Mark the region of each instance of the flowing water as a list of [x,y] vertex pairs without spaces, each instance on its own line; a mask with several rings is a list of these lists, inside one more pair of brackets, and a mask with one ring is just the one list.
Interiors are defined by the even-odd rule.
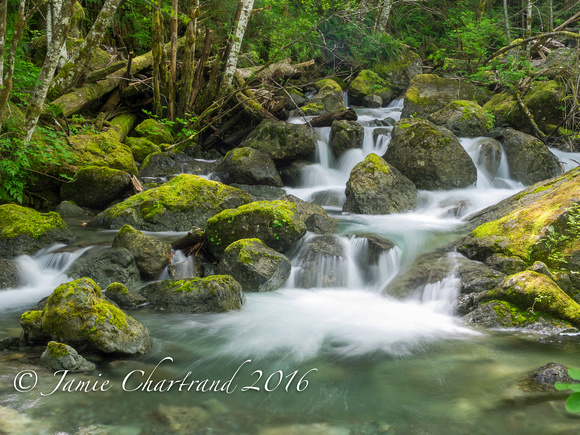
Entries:
[[[64,382],[51,394],[61,379],[46,370],[37,369],[38,384],[32,391],[15,392],[14,376],[29,367],[20,361],[21,353],[0,352],[0,404],[25,413],[32,421],[22,433],[75,433],[79,427],[111,426],[108,433],[147,434],[177,433],[262,434],[376,434],[380,433],[417,434],[567,434],[578,433],[580,418],[564,411],[565,394],[541,395],[523,392],[517,385],[527,371],[553,361],[580,367],[577,336],[540,336],[524,331],[488,331],[466,325],[452,315],[459,284],[453,271],[445,279],[416,290],[416,296],[401,302],[382,293],[399,271],[411,269],[417,256],[448,243],[461,234],[464,218],[521,190],[524,186],[510,179],[504,156],[496,177],[490,177],[478,166],[478,184],[468,189],[440,192],[421,191],[416,211],[379,217],[340,213],[347,179],[352,168],[369,153],[384,154],[390,139],[390,127],[374,136],[378,120],[400,118],[402,102],[398,101],[384,109],[356,109],[366,134],[363,147],[335,159],[328,146],[330,128],[318,128],[317,162],[305,170],[301,187],[286,188],[287,192],[325,207],[339,222],[339,243],[344,253],[343,259],[319,260],[311,289],[298,288],[304,250],[313,236],[309,233],[290,254],[294,271],[283,288],[271,293],[249,293],[242,311],[221,314],[191,315],[171,313],[144,308],[129,313],[152,330],[154,349],[148,356],[118,360],[102,359],[92,375],[68,375],[65,380],[89,382],[97,391],[107,379],[107,391],[73,392],[63,391]],[[26,282],[22,287],[0,291],[0,336],[19,335],[18,316],[67,279],[66,269],[88,250],[109,246],[115,232],[88,230],[75,225],[80,241],[69,247],[55,246],[32,257],[21,256],[17,263]],[[395,248],[380,255],[375,264],[367,264],[368,242],[356,234],[377,234],[397,244]],[[460,139],[467,152],[477,163],[480,139]],[[553,150],[570,169],[580,157]],[[177,254],[173,263],[182,261],[181,276],[189,276],[193,266]],[[327,287],[327,275],[332,274],[341,287]],[[180,237],[179,233],[156,234],[169,241]],[[459,254],[449,253],[451,262]]]

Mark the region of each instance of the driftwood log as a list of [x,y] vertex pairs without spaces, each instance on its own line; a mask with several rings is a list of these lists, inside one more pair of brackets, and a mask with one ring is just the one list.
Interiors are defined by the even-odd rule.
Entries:
[[319,116],[310,120],[309,124],[313,127],[330,127],[335,120],[342,120],[355,121],[359,118],[356,113],[353,109],[345,109],[347,110],[342,110],[328,114]]

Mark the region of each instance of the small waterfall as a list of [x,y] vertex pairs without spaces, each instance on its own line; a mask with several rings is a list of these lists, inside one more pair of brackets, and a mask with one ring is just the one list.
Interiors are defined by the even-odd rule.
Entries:
[[159,277],[159,280],[174,279],[185,279],[192,278],[196,276],[194,257],[185,255],[181,250],[176,250],[173,254],[171,262],[162,272]]
[[425,285],[421,298],[421,302],[431,308],[435,312],[451,315],[453,314],[453,310],[456,303],[459,292],[460,280],[457,274],[457,268],[456,253],[449,253],[448,256],[449,261],[453,264],[453,266],[447,277],[437,282]]

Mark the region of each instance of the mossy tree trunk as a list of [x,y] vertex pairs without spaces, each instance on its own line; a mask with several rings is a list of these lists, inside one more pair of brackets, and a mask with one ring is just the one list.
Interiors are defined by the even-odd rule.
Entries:
[[31,139],[35,129],[47,95],[50,84],[61,55],[61,49],[66,40],[70,26],[76,0],[63,0],[62,5],[57,23],[53,28],[53,33],[51,42],[47,47],[47,53],[41,69],[37,83],[30,99],[24,122],[25,143],[28,143]]
[[170,44],[171,42],[169,65],[169,70],[170,78],[168,82],[168,116],[170,120],[175,120],[175,100],[177,81],[177,50],[178,28],[178,22],[177,18],[178,10],[178,0],[172,0],[171,22],[171,29]]
[[6,25],[8,0],[0,0],[0,88],[3,84],[4,68],[5,46],[6,45],[7,29]]

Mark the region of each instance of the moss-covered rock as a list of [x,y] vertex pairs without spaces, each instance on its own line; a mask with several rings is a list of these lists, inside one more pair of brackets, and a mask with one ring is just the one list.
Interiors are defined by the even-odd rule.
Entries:
[[166,144],[173,144],[174,139],[169,128],[165,125],[154,119],[147,119],[135,127],[135,131],[139,136],[147,139],[157,145]]
[[377,74],[383,79],[388,82],[397,94],[407,89],[412,78],[422,73],[422,69],[423,63],[421,57],[415,53],[408,47],[403,47],[400,54],[392,61],[384,63],[380,62],[375,63],[372,69]]
[[510,174],[514,178],[526,184],[531,184],[554,177],[562,173],[562,169],[556,156],[539,140],[532,136],[516,130],[509,128],[504,131],[501,142],[506,153]]
[[338,120],[332,123],[331,129],[330,140],[329,144],[335,156],[339,157],[350,149],[362,148],[364,139],[364,127],[356,121]]
[[413,116],[427,117],[430,114],[442,109],[452,101],[459,100],[473,100],[480,104],[485,103],[488,99],[486,93],[478,88],[461,80],[456,79],[444,78],[431,74],[420,74],[413,78],[405,95],[404,108],[402,114],[403,119]]
[[11,102],[8,102],[6,109],[0,116],[2,120],[3,127],[7,130],[14,131],[18,131],[22,130],[24,123],[25,118],[23,113],[18,106]]
[[95,281],[98,285],[104,288],[114,282],[119,282],[129,286],[136,285],[140,278],[140,273],[133,254],[125,248],[114,248],[101,251],[93,249],[80,258],[75,261],[67,271],[67,275],[73,278],[77,279],[85,277],[90,278]]
[[61,190],[61,198],[74,201],[78,205],[91,208],[101,209],[115,200],[122,198],[128,192],[131,185],[131,176],[126,172],[105,167],[90,166],[79,169],[70,183],[63,183]]
[[101,288],[89,278],[83,278],[78,280],[63,284],[55,289],[49,298],[47,304],[42,313],[42,326],[45,332],[55,340],[69,344],[88,345],[99,352],[126,355],[144,354],[150,351],[152,344],[151,334],[148,329],[109,302],[101,298]]
[[381,98],[381,105],[386,106],[392,99],[393,95],[393,91],[388,82],[383,79],[376,73],[370,70],[362,70],[350,84],[348,91],[349,100],[352,104],[362,106],[369,106],[366,104],[368,97],[377,96]]
[[251,132],[241,144],[242,147],[250,147],[268,153],[274,162],[278,165],[288,164],[297,159],[309,157],[315,152],[317,145],[313,130],[306,125],[296,124],[291,124],[279,121],[267,120],[263,120],[256,129]]
[[303,200],[293,195],[287,194],[279,198],[282,200],[292,202],[297,208],[300,220],[305,223],[307,230],[316,234],[333,234],[338,231],[338,227],[336,219],[330,217],[326,211],[321,206]]
[[94,370],[96,367],[94,363],[88,361],[80,355],[78,353],[74,348],[63,343],[59,343],[51,340],[47,345],[47,349],[42,354],[40,358],[41,365],[53,371],[67,370],[72,373],[90,371]]
[[483,108],[474,102],[465,100],[458,100],[451,102],[442,109],[430,115],[429,120],[435,124],[443,126],[449,129],[458,137],[471,137],[486,136],[488,129],[488,118]]
[[375,154],[369,154],[365,159],[353,168],[346,186],[346,200],[343,206],[343,211],[364,214],[386,214],[403,212],[414,208],[417,204],[417,190],[413,182],[403,175],[397,169]]
[[222,257],[218,266],[218,274],[230,275],[237,281],[243,284],[244,291],[249,292],[263,292],[276,290],[282,286],[289,276],[291,271],[291,263],[284,255],[279,253],[268,247],[260,240],[255,238],[238,240],[227,247]]
[[119,231],[115,237],[112,244],[114,248],[124,248],[128,250],[133,254],[142,277],[146,280],[152,280],[157,279],[165,267],[170,263],[172,254],[170,245],[143,233],[128,225],[124,225]]
[[[306,115],[320,115],[335,112],[340,110],[344,110],[346,106],[342,89],[338,83],[331,79],[324,79],[317,82],[316,85],[318,92],[310,101],[307,105],[301,108]],[[322,110],[317,113],[305,113],[310,105],[321,107]]]
[[146,138],[142,137],[129,137],[125,139],[125,144],[129,147],[136,162],[142,163],[149,154],[155,153],[159,153],[162,151],[160,147]]
[[5,204],[0,206],[0,252],[2,257],[9,258],[25,254],[34,254],[39,250],[53,243],[59,242],[64,243],[68,243],[75,237],[66,224],[57,213],[53,212],[47,213],[40,213],[32,209],[23,207],[13,204]]
[[165,231],[187,231],[194,226],[205,227],[206,220],[225,209],[234,208],[252,201],[251,197],[239,189],[233,188],[218,182],[208,180],[194,175],[183,174],[158,187],[133,196],[122,202],[105,210],[88,223],[92,226],[119,229],[125,224],[128,224],[139,230]]
[[228,275],[214,275],[204,278],[193,278],[182,280],[164,280],[149,284],[142,288],[140,292],[154,307],[163,308],[181,312],[200,313],[217,313],[240,309],[245,301],[245,296],[239,283],[232,277]]
[[284,186],[274,163],[270,157],[266,152],[247,147],[243,147],[234,149],[228,152],[222,161],[216,166],[216,174],[227,184],[236,183],[248,185],[265,185],[279,187]]
[[418,189],[435,190],[446,190],[467,187],[476,183],[477,177],[477,171],[475,165],[454,134],[443,127],[438,127],[426,120],[421,118],[403,119],[396,123],[392,133],[392,138],[386,153],[383,158],[413,182]]
[[42,311],[38,310],[31,310],[22,314],[20,318],[20,324],[22,328],[24,342],[29,344],[42,343],[46,343],[50,338],[48,334],[44,330],[42,326]]
[[21,281],[16,263],[13,261],[8,260],[0,259],[0,289],[12,287],[17,287]]
[[147,300],[140,294],[131,292],[127,287],[122,284],[117,282],[113,282],[106,288],[105,293],[107,298],[117,304],[120,308],[125,309],[135,309],[142,305],[147,303]]
[[276,200],[278,201],[259,201],[239,207],[235,209],[225,210],[211,218],[207,222],[206,236],[212,253],[219,258],[228,246],[237,240],[249,238],[257,238],[276,251],[283,252],[289,250],[306,232],[306,225],[300,220],[296,206],[292,202]]

